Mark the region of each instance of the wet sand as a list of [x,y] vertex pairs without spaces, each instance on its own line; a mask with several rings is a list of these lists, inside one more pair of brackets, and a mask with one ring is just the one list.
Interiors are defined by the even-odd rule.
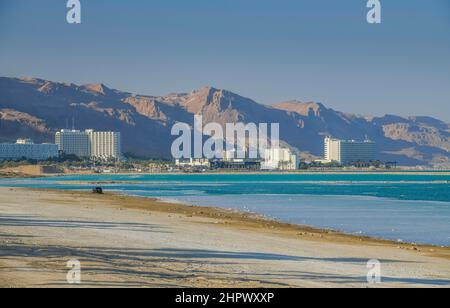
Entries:
[[[89,193],[7,188],[0,188],[0,287],[72,287],[66,282],[67,262],[73,259],[80,260],[82,267],[82,286],[87,287],[450,287],[450,249],[427,246],[415,246],[346,235],[328,231],[270,221],[253,215],[233,212],[220,209],[170,204],[151,199],[113,195],[94,195]],[[367,271],[366,264],[369,259],[378,259],[382,265],[382,283],[378,285],[369,285],[366,279]]]

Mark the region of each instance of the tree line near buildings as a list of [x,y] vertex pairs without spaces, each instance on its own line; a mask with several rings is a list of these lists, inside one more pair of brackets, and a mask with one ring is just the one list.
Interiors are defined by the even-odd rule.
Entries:
[[383,162],[379,160],[368,162],[359,161],[351,163],[347,165],[343,165],[338,162],[330,162],[326,163],[322,162],[317,162],[317,161],[309,163],[301,162],[299,167],[304,170],[321,168],[326,169],[335,169],[351,167],[356,168],[377,168],[392,169],[397,167],[397,162]]
[[150,159],[143,157],[137,157],[127,153],[125,156],[127,161],[119,162],[113,160],[109,161],[101,160],[84,159],[74,155],[69,155],[63,154],[58,157],[52,158],[44,161],[40,161],[26,158],[26,157],[14,160],[8,160],[0,161],[0,169],[13,168],[28,165],[46,165],[57,164],[66,167],[74,167],[87,168],[96,166],[113,167],[119,167],[125,169],[130,169],[135,167],[135,165],[147,165],[151,164],[162,165],[170,164],[170,161],[165,159]]
[[[108,161],[102,160],[95,160],[83,158],[73,155],[62,154],[58,157],[53,158],[45,161],[40,161],[24,158],[16,160],[4,161],[0,161],[0,169],[11,168],[27,165],[60,165],[61,167],[74,168],[90,168],[101,167],[123,169],[129,170],[151,166],[168,167],[173,164],[173,161],[164,158],[156,159],[152,159],[145,157],[137,156],[131,153],[125,153],[124,156],[126,159],[120,162],[115,160]],[[365,162],[357,162],[344,166],[337,162],[332,162],[326,163],[317,161],[311,162],[301,161],[298,166],[299,170],[330,169],[360,168],[392,169],[397,167],[397,163],[393,162],[384,163],[380,161],[374,161],[369,163]]]

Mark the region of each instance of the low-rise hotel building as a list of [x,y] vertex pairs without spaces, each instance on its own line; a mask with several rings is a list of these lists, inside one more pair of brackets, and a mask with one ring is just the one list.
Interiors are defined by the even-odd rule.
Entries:
[[6,143],[0,144],[0,160],[18,160],[22,159],[41,160],[46,160],[58,157],[58,146],[54,144],[35,144],[32,140],[28,139],[18,139],[16,143]]
[[297,155],[290,150],[285,148],[274,148],[265,150],[265,156],[264,161],[262,165],[262,169],[269,170],[279,170],[284,171],[293,170],[297,170],[299,163]]
[[200,159],[196,159],[190,158],[191,159],[181,160],[177,159],[175,163],[177,167],[199,167],[210,168],[211,164],[211,163],[208,159],[204,158]]

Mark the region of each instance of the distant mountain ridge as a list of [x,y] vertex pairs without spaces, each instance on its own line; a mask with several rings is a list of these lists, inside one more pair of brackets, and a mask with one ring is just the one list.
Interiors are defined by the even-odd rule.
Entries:
[[263,105],[229,91],[207,87],[188,93],[175,93],[164,96],[137,95],[108,88],[103,84],[79,85],[54,82],[33,78],[0,78],[0,142],[11,142],[18,138],[31,137],[37,142],[52,142],[54,133],[58,130],[72,124],[72,117],[78,129],[114,130],[122,132],[124,151],[140,156],[159,158],[171,158],[170,149],[174,136],[169,135],[172,125],[177,122],[193,123],[193,114],[202,114],[205,123],[216,122],[223,124],[230,122],[280,123],[280,136],[283,142],[298,150],[303,157],[312,159],[323,155],[323,138],[328,135],[336,138],[361,140],[367,137],[377,142],[379,160],[396,161],[403,165],[450,165],[450,128],[449,124],[434,118],[416,116],[407,118],[391,115],[380,117],[364,117],[333,110],[320,103],[292,101],[275,104],[271,106]]

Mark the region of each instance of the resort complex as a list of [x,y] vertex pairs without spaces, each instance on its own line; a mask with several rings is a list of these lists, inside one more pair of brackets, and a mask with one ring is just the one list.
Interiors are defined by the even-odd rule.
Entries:
[[213,159],[209,160],[205,158],[197,159],[192,158],[183,160],[176,160],[175,164],[178,168],[209,169],[240,170],[249,170],[253,171],[264,170],[269,170],[288,171],[297,170],[299,166],[299,163],[297,155],[287,148],[271,148],[264,151],[264,157],[260,157],[255,159],[249,158],[248,151],[243,151],[246,153],[244,158],[238,158],[234,150],[224,151],[222,158]]
[[[286,147],[267,148],[255,158],[250,158],[248,149],[242,152],[243,157],[239,157],[237,150],[229,150],[223,151],[222,156],[214,159],[202,158],[194,158],[176,159],[172,164],[174,169],[183,170],[221,170],[274,171],[297,171],[301,166],[305,167],[318,165],[324,167],[328,165],[344,167],[348,166],[361,167],[371,166],[377,162],[376,147],[375,142],[368,140],[361,141],[349,140],[342,140],[326,137],[324,141],[324,158],[309,162],[300,160],[298,152]],[[113,162],[125,161],[122,149],[121,132],[98,132],[91,129],[86,130],[62,129],[55,134],[55,144],[35,144],[29,139],[20,139],[14,144],[0,144],[0,160],[6,161],[31,160],[43,161],[61,157],[76,157],[83,160]]]
[[55,144],[46,143],[44,144],[36,144],[30,139],[19,139],[14,143],[0,143],[0,160],[9,160],[13,161],[22,160],[32,160],[43,161],[56,158],[62,155],[72,155],[81,158],[85,158],[95,160],[102,160],[106,161],[113,160],[118,161],[123,158],[122,152],[121,137],[120,133],[116,132],[96,132],[93,130],[87,130],[83,132],[76,130],[62,130],[56,133],[55,138]]

